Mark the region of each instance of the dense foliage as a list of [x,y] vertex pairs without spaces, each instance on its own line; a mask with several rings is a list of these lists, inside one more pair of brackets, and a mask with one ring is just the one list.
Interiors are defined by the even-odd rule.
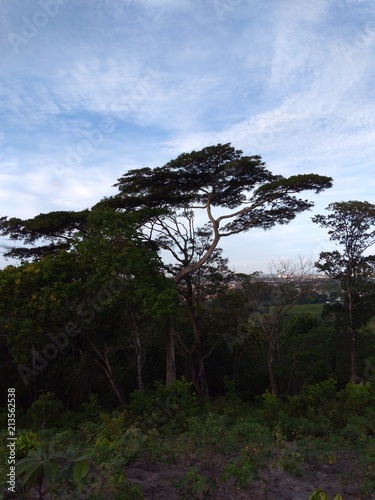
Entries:
[[[268,482],[259,478],[259,471],[276,467],[298,476],[306,464],[333,465],[347,451],[358,466],[361,496],[375,491],[375,477],[372,460],[375,455],[375,327],[373,257],[364,253],[372,244],[375,208],[368,203],[352,202],[329,205],[335,216],[316,216],[313,221],[330,230],[331,239],[343,245],[344,251],[323,252],[315,266],[327,276],[316,277],[308,261],[274,263],[272,275],[233,273],[218,244],[222,238],[257,227],[267,228],[286,223],[314,204],[295,195],[308,190],[318,193],[332,184],[330,178],[309,174],[286,178],[269,173],[259,156],[246,157],[229,145],[219,145],[181,156],[159,168],[128,171],[118,182],[119,194],[81,212],[51,212],[27,220],[0,218],[0,233],[17,242],[18,247],[8,247],[6,255],[19,258],[21,263],[0,270],[1,399],[6,397],[8,387],[14,387],[17,397],[17,498],[58,498],[63,490],[68,498],[142,499],[144,493],[126,473],[134,462],[180,464],[182,472],[172,486],[181,498],[213,498],[218,487],[235,491]],[[316,498],[330,498],[340,491],[319,492],[318,484],[309,492]],[[196,212],[203,209],[208,220],[196,228]],[[6,433],[1,453],[6,457]],[[6,411],[0,417],[6,428]]]

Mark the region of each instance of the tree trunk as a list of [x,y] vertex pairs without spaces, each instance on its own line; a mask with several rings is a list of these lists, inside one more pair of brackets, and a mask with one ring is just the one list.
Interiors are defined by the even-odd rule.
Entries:
[[176,380],[176,371],[175,356],[174,333],[173,324],[170,316],[167,323],[166,340],[166,386],[173,384]]
[[356,383],[358,382],[357,368],[356,357],[356,344],[355,331],[351,329],[350,336],[350,353],[351,373],[351,382]]
[[127,403],[122,387],[119,383],[115,377],[110,374],[105,370],[104,370],[110,382],[115,394],[117,397],[121,407],[124,407]]
[[185,303],[186,303],[193,331],[194,339],[193,345],[189,352],[188,362],[189,372],[194,386],[198,394],[202,397],[208,397],[209,393],[204,364],[204,358],[202,354],[201,343],[201,338],[202,336],[198,316],[197,316],[193,301],[193,291],[190,276],[186,276],[185,279],[187,286],[187,293],[185,297]]
[[89,342],[92,346],[97,356],[93,356],[95,361],[103,371],[107,377],[114,392],[119,401],[121,408],[125,406],[127,402],[121,385],[118,381],[113,373],[111,365],[109,360],[108,355],[111,349],[104,345],[104,354],[102,354],[96,346],[89,339]]
[[[207,383],[206,376],[203,359],[201,355],[199,356],[197,360],[194,360],[194,354],[190,352],[186,358],[186,362],[188,373],[195,390],[200,397],[205,398],[209,396],[208,384]],[[196,365],[198,365],[199,370],[197,374]]]
[[136,358],[137,368],[137,378],[138,390],[143,392],[144,388],[144,387],[142,375],[142,368],[143,364],[142,355],[142,349],[141,344],[140,337],[138,333],[138,328],[136,332],[135,347]]
[[273,366],[274,354],[274,349],[273,342],[269,340],[268,343],[268,357],[267,361],[268,367],[268,372],[271,391],[272,395],[277,396],[278,393],[276,384],[274,376]]
[[199,352],[199,366],[198,381],[201,388],[202,394],[202,396],[208,398],[209,396],[209,391],[205,368],[204,363],[204,359],[201,352]]
[[353,311],[354,301],[353,295],[351,292],[350,287],[347,293],[347,299],[348,303],[347,304],[349,320],[349,331],[350,337],[349,341],[350,357],[350,379],[352,383],[358,382],[357,368],[356,359],[356,332],[354,320],[354,315]]

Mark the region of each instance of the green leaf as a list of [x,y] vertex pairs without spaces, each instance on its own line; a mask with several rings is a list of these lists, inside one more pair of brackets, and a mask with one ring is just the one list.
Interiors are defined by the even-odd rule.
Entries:
[[71,460],[70,454],[69,456],[66,452],[60,451],[59,451],[55,453],[55,457],[58,458],[64,459],[67,460]]
[[76,482],[81,482],[84,477],[86,477],[89,471],[89,465],[87,461],[86,460],[83,460],[76,462],[73,472],[73,480]]
[[43,465],[40,463],[30,463],[21,465],[21,470],[17,469],[17,476],[19,477],[23,486],[27,484],[31,487],[42,482],[43,474]]
[[77,461],[86,460],[88,458],[92,457],[94,453],[94,450],[90,449],[88,449],[81,455],[74,460]]
[[43,463],[44,474],[49,483],[52,483],[56,475],[58,468],[58,466],[56,460],[52,459],[51,459]]

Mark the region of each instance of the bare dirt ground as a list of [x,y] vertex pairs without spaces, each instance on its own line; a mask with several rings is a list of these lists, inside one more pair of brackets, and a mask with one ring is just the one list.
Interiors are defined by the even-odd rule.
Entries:
[[[227,459],[221,456],[212,457],[210,464],[205,464],[193,460],[189,465],[160,463],[150,464],[138,462],[127,467],[126,474],[130,483],[141,487],[145,500],[180,500],[184,498],[197,499],[210,498],[216,500],[308,500],[311,494],[318,489],[325,491],[332,499],[338,493],[346,500],[375,499],[375,496],[361,494],[360,488],[361,480],[361,475],[354,456],[348,452],[344,452],[336,457],[335,463],[318,465],[301,463],[292,471],[288,471],[277,465],[277,460],[280,450],[275,450],[275,455],[271,459],[268,467],[258,473],[258,477],[253,480],[248,489],[241,489],[237,487],[232,479],[226,482],[220,481],[220,476]],[[177,487],[177,483],[181,478],[192,466],[198,467],[200,473],[206,477],[215,479],[217,488],[195,496],[183,496]]]

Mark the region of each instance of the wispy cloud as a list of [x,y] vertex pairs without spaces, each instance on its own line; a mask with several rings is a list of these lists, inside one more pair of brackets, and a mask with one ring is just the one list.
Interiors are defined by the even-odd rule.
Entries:
[[[182,152],[221,142],[230,142],[248,154],[261,154],[272,171],[286,175],[313,171],[335,177],[334,188],[320,196],[317,207],[321,209],[335,199],[372,199],[374,189],[373,160],[375,156],[375,94],[373,88],[375,73],[375,25],[371,22],[375,9],[375,2],[350,0],[339,3],[332,0],[268,2],[236,0],[100,0],[93,4],[84,0],[70,0],[51,10],[44,23],[40,14],[42,2],[2,2],[0,45],[2,51],[0,93],[1,122],[0,129],[0,213],[25,217],[50,210],[83,208],[114,192],[112,185],[128,168],[161,165]],[[308,237],[299,235],[310,218],[301,218],[290,225],[272,231],[284,256],[290,247],[310,250],[315,229],[309,229]],[[243,236],[245,250],[238,244],[225,243],[229,256],[242,265],[251,257],[251,233]],[[21,35],[27,23],[38,24],[37,31],[15,50],[9,38],[10,33]],[[259,232],[256,245],[263,259],[273,250],[270,233]],[[103,119],[110,128],[103,132]],[[59,5],[58,0],[51,0],[50,5]]]

